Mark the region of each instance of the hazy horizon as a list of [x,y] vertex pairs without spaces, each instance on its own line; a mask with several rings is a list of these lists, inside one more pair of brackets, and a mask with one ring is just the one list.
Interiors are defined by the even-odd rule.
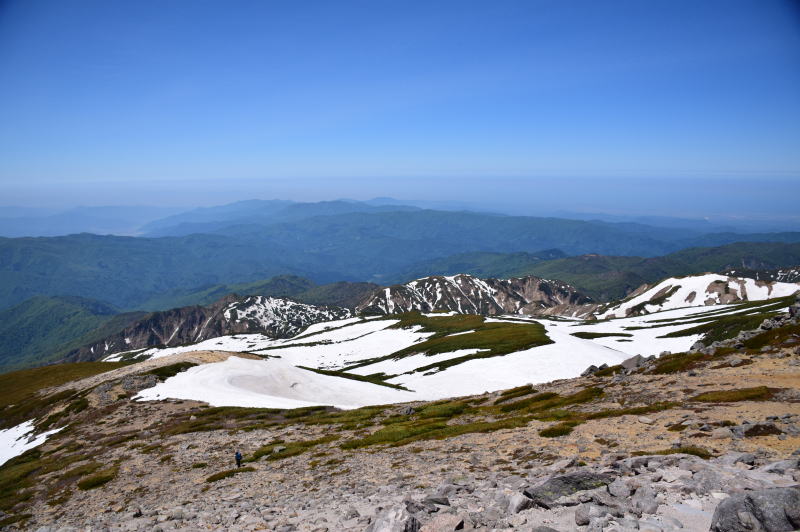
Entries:
[[794,219],[800,194],[800,11],[792,1],[634,2],[473,2],[467,10],[460,2],[408,3],[401,6],[356,2],[287,4],[238,1],[231,9],[214,2],[144,2],[27,0],[2,2],[0,15],[0,204],[61,209],[79,205],[209,206],[252,198],[282,198],[305,201],[388,196],[399,199],[462,202],[484,208],[532,215],[562,211],[636,215]]
[[[44,188],[7,186],[2,205],[59,212],[77,207],[126,206],[166,207],[181,210],[215,206],[252,199],[278,199],[302,202],[331,201],[345,199],[364,201],[381,198],[410,202],[429,202],[434,209],[439,204],[471,210],[495,211],[500,213],[535,216],[552,216],[560,213],[629,216],[655,216],[700,219],[782,220],[800,222],[796,201],[800,194],[800,181],[788,178],[763,180],[740,178],[683,179],[587,178],[528,179],[516,177],[500,179],[464,178],[403,178],[390,183],[365,179],[323,179],[164,181],[144,184],[135,182],[53,183]],[[5,214],[0,217],[24,216],[24,214]]]

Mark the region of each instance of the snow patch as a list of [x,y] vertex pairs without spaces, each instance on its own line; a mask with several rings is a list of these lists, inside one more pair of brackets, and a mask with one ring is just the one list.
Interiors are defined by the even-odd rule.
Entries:
[[32,434],[35,428],[32,419],[12,428],[0,430],[0,465],[30,449],[37,447],[46,441],[49,436],[63,429],[64,427],[59,428],[36,435]]

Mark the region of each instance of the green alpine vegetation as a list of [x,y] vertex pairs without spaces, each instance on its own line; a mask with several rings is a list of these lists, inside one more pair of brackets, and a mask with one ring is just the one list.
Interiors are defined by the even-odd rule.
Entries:
[[527,323],[504,323],[486,322],[483,316],[473,315],[458,315],[426,316],[418,312],[411,312],[395,316],[400,320],[393,328],[407,328],[419,325],[421,332],[430,332],[435,334],[423,341],[385,356],[362,360],[346,367],[344,372],[385,360],[399,359],[418,354],[432,355],[451,352],[463,349],[479,349],[476,353],[453,358],[417,368],[417,372],[439,371],[470,360],[500,356],[535,347],[552,343],[541,324],[535,322]]

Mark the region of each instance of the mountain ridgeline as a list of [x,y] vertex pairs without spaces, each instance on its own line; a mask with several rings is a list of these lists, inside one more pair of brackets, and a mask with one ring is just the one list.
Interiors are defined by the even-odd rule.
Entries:
[[608,304],[597,303],[566,283],[534,277],[504,279],[482,279],[463,274],[454,276],[434,276],[375,290],[352,310],[341,307],[322,307],[262,296],[229,296],[209,306],[193,306],[153,313],[120,331],[69,353],[66,358],[71,361],[98,360],[109,355],[152,347],[173,347],[233,334],[258,333],[269,338],[290,338],[300,333],[309,325],[361,315],[398,315],[413,312],[491,315],[565,316],[594,319],[599,318],[637,316],[674,308],[734,303],[788,297],[800,291],[800,283],[771,282],[709,274],[667,279],[655,285],[643,285],[625,300]]
[[349,318],[353,313],[348,309],[337,307],[325,307],[303,304],[284,299],[261,296],[249,296],[241,298],[229,296],[211,305],[203,307],[199,306],[184,307],[150,314],[114,334],[68,353],[65,359],[72,362],[97,360],[111,354],[153,347],[170,347],[193,343],[230,334],[259,333],[272,338],[287,338],[295,335],[310,325],[321,322]]
[[470,275],[462,274],[453,276],[434,276],[412,281],[403,285],[396,285],[377,291],[357,308],[364,314],[394,314],[414,311],[425,312],[455,312],[461,314],[497,315],[502,314],[554,314],[566,311],[576,306],[591,305],[592,300],[578,292],[575,288],[563,282],[547,280],[531,276],[511,279],[480,279]]
[[[473,273],[482,277],[506,277],[530,275],[558,279],[580,287],[573,279],[542,273],[535,270],[555,258],[554,248],[569,256],[591,254],[654,257],[696,246],[721,245],[739,241],[800,243],[800,233],[765,233],[761,234],[707,233],[692,229],[655,227],[640,224],[418,209],[403,205],[376,206],[343,201],[312,204],[260,203],[222,207],[151,222],[152,236],[136,237],[85,234],[37,238],[0,238],[0,308],[6,308],[36,295],[52,296],[73,295],[106,302],[122,310],[155,310],[188,303],[179,298],[200,288],[233,283],[250,283],[280,275],[297,275],[319,283],[346,281],[369,282],[385,285],[433,274]],[[480,269],[475,271],[460,267],[477,258],[462,255],[477,252],[511,256],[479,257]],[[592,296],[620,297],[620,293],[605,292],[602,288]],[[763,267],[778,267],[799,264],[798,260],[788,264],[771,264]]]

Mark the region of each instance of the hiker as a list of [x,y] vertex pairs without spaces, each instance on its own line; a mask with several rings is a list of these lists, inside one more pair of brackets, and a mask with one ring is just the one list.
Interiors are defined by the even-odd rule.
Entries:
[[242,463],[242,454],[237,450],[235,454],[235,459],[237,468],[241,467]]

